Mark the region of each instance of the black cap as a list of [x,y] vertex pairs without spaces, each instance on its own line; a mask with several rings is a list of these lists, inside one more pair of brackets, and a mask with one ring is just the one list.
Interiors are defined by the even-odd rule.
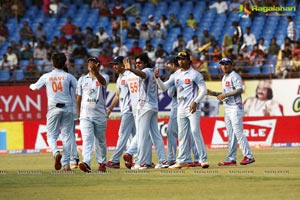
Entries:
[[123,63],[124,57],[122,56],[116,56],[117,57],[114,57],[113,61],[112,61],[108,64],[118,64]]
[[99,63],[99,61],[97,57],[92,57],[88,58],[88,61],[93,61],[97,63]]
[[190,54],[189,53],[185,51],[182,51],[178,53],[176,57],[176,59],[182,58],[180,59],[190,60]]
[[227,64],[232,65],[233,62],[232,61],[230,58],[222,58],[219,62],[219,64]]

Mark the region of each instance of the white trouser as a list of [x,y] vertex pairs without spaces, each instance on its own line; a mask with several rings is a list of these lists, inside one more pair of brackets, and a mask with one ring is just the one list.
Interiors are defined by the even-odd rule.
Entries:
[[55,156],[56,152],[59,151],[57,144],[57,140],[60,132],[63,146],[63,154],[61,162],[63,166],[65,165],[69,165],[70,163],[70,158],[71,146],[72,142],[74,139],[74,134],[71,134],[74,126],[73,113],[65,110],[62,108],[56,108],[49,110],[47,114],[47,141],[51,150],[53,155]]
[[181,111],[181,112],[178,110],[177,120],[178,124],[178,131],[179,149],[178,158],[177,156],[177,161],[179,164],[188,163],[188,158],[186,154],[190,152],[190,148],[189,141],[190,137],[189,130],[194,140],[194,142],[195,148],[196,148],[199,155],[199,162],[201,163],[206,162],[207,158],[206,146],[203,140],[200,128],[200,115],[201,115],[200,111],[197,111],[192,114],[190,112],[186,111]]
[[99,165],[101,163],[106,163],[106,138],[105,136],[106,132],[107,120],[106,116],[102,116],[104,117],[94,118],[80,118],[80,127],[82,135],[83,143],[82,156],[83,154],[83,162],[84,162],[90,166],[93,153],[94,145],[96,146],[96,159]]
[[130,136],[131,135],[135,136],[136,132],[136,128],[135,126],[133,114],[131,112],[129,113],[124,113],[122,116],[121,122],[118,135],[119,136],[118,139],[117,143],[116,148],[113,155],[111,156],[110,161],[115,162],[120,162],[120,158],[122,155],[124,150],[125,150],[127,142]]
[[238,110],[227,108],[225,108],[225,114],[224,116],[226,129],[228,137],[228,153],[226,159],[226,161],[236,161],[236,152],[238,147],[238,143],[239,143],[242,150],[243,155],[248,157],[249,158],[253,158],[250,147],[248,141],[246,137],[243,133],[243,117],[244,113],[242,110]]

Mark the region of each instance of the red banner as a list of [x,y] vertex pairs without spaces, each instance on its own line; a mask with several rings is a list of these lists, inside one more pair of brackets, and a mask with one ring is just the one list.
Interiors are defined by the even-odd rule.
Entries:
[[[276,146],[300,146],[300,132],[298,125],[300,117],[294,117],[252,117],[244,118],[243,125],[244,123],[244,133],[247,137],[251,146],[267,147]],[[213,118],[207,117],[203,117],[200,124],[203,137],[206,145],[212,148],[219,148],[226,147],[228,139],[224,121],[222,117]],[[47,149],[48,145],[46,139],[46,127],[44,121],[35,122],[31,122],[24,122],[24,149]],[[106,134],[107,142],[107,146],[111,148],[115,147],[117,142],[120,120],[109,120]],[[163,136],[166,144],[166,130],[168,119],[159,119],[158,125],[160,132]],[[76,139],[78,147],[82,145],[82,139],[79,127],[79,124],[76,128]],[[61,141],[59,137],[58,145],[61,145]]]
[[45,119],[46,114],[47,110],[47,101],[46,94],[44,89],[37,91],[30,91],[28,86],[4,86],[6,87],[1,86],[0,101],[0,121],[34,121],[38,120]]

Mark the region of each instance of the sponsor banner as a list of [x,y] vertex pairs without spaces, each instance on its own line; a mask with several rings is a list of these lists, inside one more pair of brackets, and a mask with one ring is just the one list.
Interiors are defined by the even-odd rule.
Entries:
[[[300,131],[298,128],[300,117],[245,117],[243,122],[244,126],[244,132],[251,146],[256,147],[282,147],[297,147],[300,143]],[[211,148],[227,148],[228,136],[226,130],[224,121],[222,117],[210,118],[212,117],[202,117],[200,125],[203,137],[206,145]],[[46,138],[45,122],[42,121],[38,122],[24,122],[24,149],[48,149],[48,146]],[[114,149],[117,143],[120,120],[108,120],[108,125],[106,135],[108,149]],[[162,136],[164,137],[164,142],[166,145],[166,134],[168,118],[163,118],[158,120],[158,127]],[[82,139],[79,127],[77,124],[75,133],[77,146],[80,150],[82,143]],[[62,144],[61,139],[59,137],[58,142],[60,148]]]
[[[249,116],[267,116],[268,113],[271,116],[278,116],[279,114],[285,116],[295,116],[300,115],[300,79],[286,79],[282,80],[276,79],[275,80],[247,81],[244,82],[244,92],[242,95],[244,102],[253,112],[249,113]],[[37,91],[30,91],[28,86],[0,86],[0,121],[38,121],[46,119],[47,105],[47,99],[45,89]],[[215,97],[207,96],[201,101],[202,116],[207,116],[212,117],[223,116],[224,110],[223,106]],[[171,107],[171,99],[166,92],[159,91],[158,95],[159,103],[159,116],[164,117],[169,116]],[[111,83],[108,85],[106,106],[110,105],[115,94],[117,84]],[[208,89],[217,91],[221,91],[221,81],[211,81],[206,83]],[[257,92],[263,96],[262,92],[257,90],[258,86],[264,86],[267,90],[267,101],[258,101],[256,96],[258,96]],[[117,105],[112,111],[111,118],[120,118],[120,109]],[[288,95],[286,95],[287,87],[288,89]]]
[[1,137],[0,139],[3,140],[5,139],[5,141],[1,141],[2,146],[5,144],[7,150],[22,149],[24,149],[23,140],[24,142],[23,126],[23,122],[0,122]]
[[[27,149],[47,149],[49,148],[46,135],[47,135],[46,125],[46,121],[32,122],[27,121],[29,122],[24,122],[24,138],[25,136],[24,144],[24,148]],[[120,120],[108,120],[108,124],[106,134],[107,146],[110,147],[115,147],[118,137],[118,131],[120,124]],[[82,137],[79,124],[78,126],[77,124],[75,128],[75,133],[76,143],[79,149],[82,145]],[[57,143],[60,148],[62,147],[62,142],[60,134]]]
[[0,94],[0,121],[23,121],[27,120],[31,121],[44,119],[46,115],[47,109],[47,101],[45,89],[42,89],[38,91],[30,91],[28,86],[1,86],[0,89],[1,93]]

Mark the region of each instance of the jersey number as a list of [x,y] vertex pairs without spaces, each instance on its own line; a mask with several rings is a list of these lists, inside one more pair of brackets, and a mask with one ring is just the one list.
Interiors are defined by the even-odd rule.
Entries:
[[137,92],[137,82],[130,82],[130,87],[131,93],[133,93]]
[[60,80],[58,83],[53,81],[52,84],[52,88],[53,92],[62,91],[63,91],[62,84]]

